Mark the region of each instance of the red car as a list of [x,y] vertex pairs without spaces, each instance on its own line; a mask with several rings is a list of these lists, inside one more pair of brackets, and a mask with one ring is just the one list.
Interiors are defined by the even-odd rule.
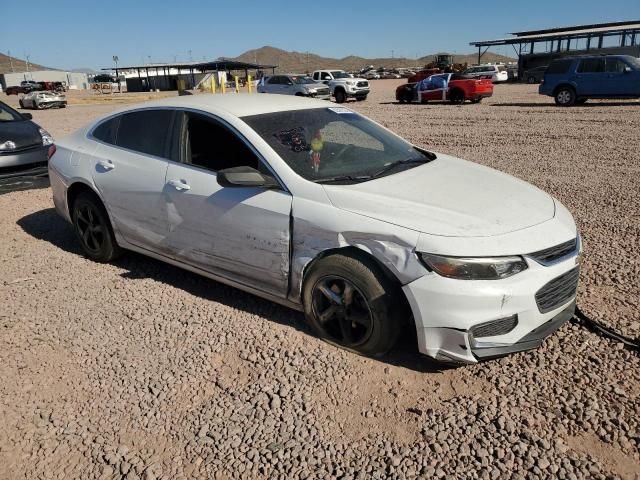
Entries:
[[396,100],[402,103],[437,101],[449,101],[456,104],[461,104],[468,100],[474,103],[479,103],[483,98],[493,96],[493,84],[491,78],[468,78],[462,75],[453,73],[446,73],[426,76],[421,79],[419,74],[411,78],[414,82],[401,85],[396,89]]

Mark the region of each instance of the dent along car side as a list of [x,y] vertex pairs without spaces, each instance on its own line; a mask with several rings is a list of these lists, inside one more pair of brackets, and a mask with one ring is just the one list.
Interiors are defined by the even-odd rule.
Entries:
[[137,251],[305,312],[306,318],[320,336],[333,344],[367,355],[380,355],[392,348],[399,333],[409,326],[416,328],[420,351],[442,361],[468,363],[534,347],[572,315],[577,283],[576,263],[581,247],[571,215],[559,203],[533,186],[483,166],[413,147],[389,131],[347,108],[329,106],[324,101],[268,95],[178,97],[131,107],[106,117],[62,141],[49,167],[55,207],[72,224],[88,257],[107,262],[124,249]]

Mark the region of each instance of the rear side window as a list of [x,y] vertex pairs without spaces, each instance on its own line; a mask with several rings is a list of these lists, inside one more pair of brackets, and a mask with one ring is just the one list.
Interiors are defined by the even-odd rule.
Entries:
[[116,141],[116,135],[119,121],[120,117],[118,116],[110,119],[98,125],[93,131],[92,135],[97,139],[106,143],[114,145]]
[[578,67],[578,73],[601,73],[605,71],[605,58],[593,58],[591,59],[585,59],[581,60],[580,64]]
[[168,132],[173,113],[171,110],[147,110],[124,114],[121,117],[118,129],[117,142],[118,146],[139,152],[160,157],[165,157],[165,143],[169,137]]
[[280,84],[280,77],[278,76],[274,76],[270,78],[269,79],[267,83],[272,85],[276,84]]
[[546,70],[545,74],[564,74],[568,72],[571,65],[574,61],[571,59],[567,59],[563,60],[557,60],[552,62]]

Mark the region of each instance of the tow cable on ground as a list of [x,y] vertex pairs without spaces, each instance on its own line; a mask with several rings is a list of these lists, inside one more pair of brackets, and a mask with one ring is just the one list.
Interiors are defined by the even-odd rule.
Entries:
[[616,332],[612,329],[590,318],[579,309],[576,305],[576,309],[574,315],[571,320],[576,323],[603,337],[611,339],[622,343],[627,347],[640,352],[640,339],[635,340]]

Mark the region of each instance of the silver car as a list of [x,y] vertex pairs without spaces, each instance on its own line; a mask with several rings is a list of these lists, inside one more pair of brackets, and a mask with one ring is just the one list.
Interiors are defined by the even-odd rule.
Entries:
[[322,83],[318,83],[310,77],[306,75],[286,74],[284,75],[276,75],[263,78],[258,85],[258,92],[262,93],[266,93],[290,95],[311,97],[324,100],[330,100],[330,90],[328,86]]
[[66,96],[57,92],[45,91],[35,91],[27,94],[19,100],[20,107],[23,108],[39,109],[58,108],[65,108],[67,103]]

